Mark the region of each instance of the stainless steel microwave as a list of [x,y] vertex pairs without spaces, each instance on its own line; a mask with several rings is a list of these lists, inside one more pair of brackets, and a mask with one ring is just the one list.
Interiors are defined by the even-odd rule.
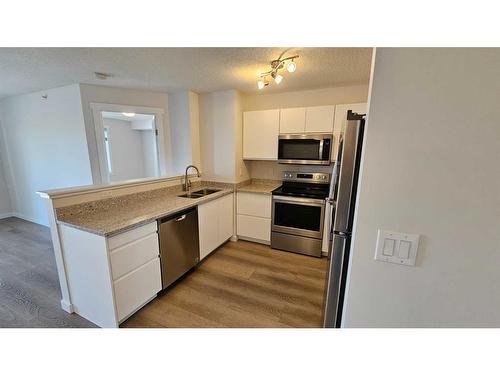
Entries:
[[331,162],[331,156],[333,143],[334,139],[332,134],[290,134],[288,135],[280,135],[278,141],[278,162],[286,164],[300,164],[323,165],[329,165]]

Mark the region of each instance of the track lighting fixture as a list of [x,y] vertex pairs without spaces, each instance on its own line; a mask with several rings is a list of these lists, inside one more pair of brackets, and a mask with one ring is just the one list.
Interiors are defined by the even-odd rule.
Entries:
[[257,84],[259,90],[269,85],[269,83],[266,79],[266,77],[271,76],[274,80],[275,83],[279,85],[282,81],[284,77],[278,72],[287,65],[287,70],[291,73],[295,72],[297,67],[294,60],[300,57],[296,55],[289,57],[283,59],[281,55],[278,59],[271,61],[271,70],[260,74],[259,80]]

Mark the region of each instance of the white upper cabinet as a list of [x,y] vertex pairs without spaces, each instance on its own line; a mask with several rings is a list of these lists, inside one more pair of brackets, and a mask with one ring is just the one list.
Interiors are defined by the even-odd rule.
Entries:
[[354,112],[366,114],[367,110],[367,103],[355,103],[351,104],[347,104],[337,105],[335,109],[334,133],[334,134],[338,134],[342,131],[345,126],[347,119],[347,114],[348,110],[352,110]]
[[305,131],[306,117],[306,107],[301,107],[299,108],[289,108],[281,109],[280,114],[280,133],[283,134],[298,133],[302,133]]
[[277,160],[278,148],[278,139],[280,122],[280,109],[270,110],[244,112],[243,123],[243,159],[256,160]]
[[334,122],[335,106],[325,106],[309,107],[306,109],[305,124],[305,132],[322,133],[333,133]]

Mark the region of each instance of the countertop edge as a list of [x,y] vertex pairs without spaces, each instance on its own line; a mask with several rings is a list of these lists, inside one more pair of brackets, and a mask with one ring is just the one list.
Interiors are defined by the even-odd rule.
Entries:
[[268,195],[272,195],[272,191],[280,186],[280,184],[262,184],[258,183],[256,184],[252,184],[246,185],[236,189],[237,192],[241,192],[259,194]]

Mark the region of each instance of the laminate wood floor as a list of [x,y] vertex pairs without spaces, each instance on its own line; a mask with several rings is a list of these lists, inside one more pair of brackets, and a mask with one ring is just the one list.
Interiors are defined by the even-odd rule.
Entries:
[[122,327],[260,327],[264,328],[293,327],[322,327],[322,310],[327,262],[325,258],[320,259],[271,249],[267,246],[244,241],[226,243],[207,258],[196,268],[170,288],[160,293],[159,296],[122,324]]
[[15,327],[25,327],[29,328],[42,327],[46,328],[69,327],[95,327],[95,325],[83,318],[75,314],[69,314],[62,310],[60,306],[61,295],[53,250],[48,228],[16,218],[0,219],[0,328]]
[[[226,243],[207,258],[197,267],[122,324],[122,327],[282,327],[320,327],[327,260],[274,250],[268,246],[242,241]],[[16,218],[0,219],[0,327],[96,327],[92,323],[75,314],[68,314],[60,308],[61,295],[54,256],[48,228]]]

